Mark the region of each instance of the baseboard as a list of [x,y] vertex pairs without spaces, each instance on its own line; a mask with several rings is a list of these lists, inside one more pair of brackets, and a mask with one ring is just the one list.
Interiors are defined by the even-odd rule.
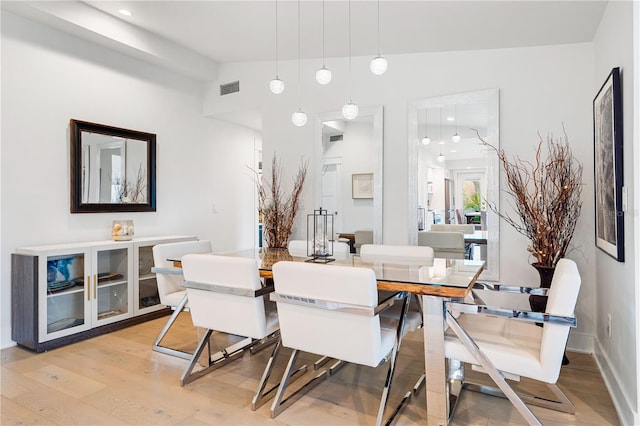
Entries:
[[567,349],[574,352],[585,353],[590,354],[594,352],[594,336],[590,334],[574,332],[572,329],[567,344]]
[[12,347],[17,346],[17,343],[15,342],[10,342],[10,343],[0,346],[0,350],[5,349]]
[[629,397],[619,385],[622,382],[618,376],[617,372],[610,368],[611,363],[607,355],[603,349],[599,341],[595,338],[595,343],[594,358],[602,376],[605,384],[611,397],[619,418],[621,425],[633,425],[638,424],[638,414],[634,409],[635,404],[631,402]]

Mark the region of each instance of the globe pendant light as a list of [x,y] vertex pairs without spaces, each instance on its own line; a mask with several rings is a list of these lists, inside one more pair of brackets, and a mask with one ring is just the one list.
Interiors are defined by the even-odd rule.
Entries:
[[299,110],[293,113],[291,119],[292,123],[296,126],[299,127],[303,127],[307,122],[307,115],[300,108]]
[[462,137],[458,134],[457,127],[457,122],[458,124],[457,117],[457,104],[455,104],[454,107],[455,128],[455,133],[452,137],[452,141],[455,143],[456,143],[460,142],[461,138]]
[[316,72],[316,79],[319,84],[324,85],[328,84],[332,78],[332,74],[330,70],[326,68],[325,63],[325,4],[324,0],[323,0],[322,5],[322,68]]
[[359,111],[358,107],[351,99],[352,81],[351,60],[351,1],[349,0],[348,5],[349,9],[348,18],[348,22],[349,58],[349,101],[344,105],[342,109],[342,113],[343,117],[347,120],[351,120],[355,119],[358,115]]
[[371,72],[375,75],[381,75],[385,73],[388,67],[388,63],[386,59],[380,55],[380,1],[378,0],[377,3],[377,28],[378,54],[375,58],[371,60],[370,64],[370,68]]
[[[301,69],[301,60],[300,27],[300,0],[298,0],[297,4],[298,22],[298,91],[299,105],[301,100],[301,83],[300,79]],[[307,122],[307,117],[306,113],[302,111],[300,106],[297,111],[292,114],[291,119],[292,122],[295,126],[300,127],[304,126]]]
[[281,94],[284,90],[284,82],[279,79],[278,72],[278,9],[277,4],[278,4],[277,0],[275,2],[276,16],[275,23],[276,21],[275,29],[276,27],[275,38],[275,56],[276,70],[276,74],[275,78],[270,81],[269,86],[270,91],[274,94]]
[[422,145],[426,145],[430,144],[431,140],[428,135],[428,131],[427,133],[428,127],[428,108],[425,108],[425,121],[424,132],[424,136],[421,140]]

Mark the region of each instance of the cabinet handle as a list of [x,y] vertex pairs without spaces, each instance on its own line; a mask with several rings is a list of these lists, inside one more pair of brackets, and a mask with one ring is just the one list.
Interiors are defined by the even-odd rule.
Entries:
[[98,275],[94,274],[94,299],[97,299],[97,276]]
[[87,300],[90,301],[91,295],[91,284],[90,275],[88,275],[87,278]]

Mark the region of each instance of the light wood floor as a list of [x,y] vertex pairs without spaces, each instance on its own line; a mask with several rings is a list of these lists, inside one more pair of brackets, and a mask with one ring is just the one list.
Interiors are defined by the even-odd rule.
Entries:
[[[151,351],[152,342],[166,320],[162,318],[147,323],[40,354],[35,354],[16,347],[2,350],[0,424],[5,425],[104,425],[155,425],[168,424],[191,425],[365,425],[374,423],[386,366],[374,369],[349,365],[313,389],[275,419],[269,419],[269,402],[254,413],[249,407],[252,396],[270,352],[270,348],[252,356],[248,355],[184,387],[178,381],[188,361]],[[574,416],[533,406],[535,413],[545,425],[618,425],[619,421],[600,374],[590,355],[570,353],[571,364],[562,369],[559,385],[576,405],[577,411]],[[464,391],[455,415],[453,425],[491,425],[526,424],[507,400]],[[393,407],[423,370],[422,332],[409,334],[403,342],[389,404]],[[423,424],[426,414],[424,389],[396,419],[398,425]],[[187,315],[182,315],[166,343],[195,345],[197,334]],[[279,356],[276,372],[281,373],[290,353],[285,349]]]

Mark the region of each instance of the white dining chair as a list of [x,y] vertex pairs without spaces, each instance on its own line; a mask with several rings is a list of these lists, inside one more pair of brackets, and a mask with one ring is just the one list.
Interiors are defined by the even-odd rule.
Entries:
[[[379,261],[392,263],[397,262],[407,263],[407,262],[422,266],[433,261],[434,255],[434,251],[431,247],[423,246],[401,245],[371,244],[365,244],[360,249],[360,257],[365,261],[374,263]],[[422,328],[423,324],[423,311],[421,298],[419,295],[415,297],[410,294],[409,297],[411,302],[407,311],[403,333],[410,332]],[[406,394],[399,405],[396,409],[398,411],[403,408],[404,404],[408,403],[412,395],[416,395],[424,384],[425,374],[423,373],[414,384],[412,391]],[[388,321],[387,314],[396,314],[397,307],[394,307],[380,314],[384,324]]]
[[446,232],[460,232],[464,234],[473,234],[476,230],[474,224],[434,224],[430,226],[430,231]]
[[185,254],[192,253],[212,253],[212,243],[208,240],[200,240],[198,241],[192,241],[158,244],[152,248],[154,263],[155,268],[165,269],[168,272],[156,272],[156,278],[160,303],[172,309],[173,313],[169,318],[152,345],[154,351],[180,357],[188,360],[192,354],[181,350],[164,346],[161,343],[181,312],[190,310],[187,298],[186,291],[182,286],[183,277],[180,271],[173,273],[169,272],[173,267],[173,259],[181,259]]
[[[181,382],[183,386],[240,357],[248,350],[253,352],[277,341],[279,337],[278,317],[275,304],[267,298],[273,287],[263,287],[256,260],[229,256],[194,254],[188,254],[181,259],[184,272],[184,285],[188,295],[192,320],[195,326],[206,330],[181,377]],[[215,332],[244,337],[244,339],[216,352],[212,350],[211,335]],[[261,382],[253,402],[256,409],[259,405],[263,390],[269,377],[266,375]],[[194,371],[206,346],[208,362],[204,368]],[[266,368],[273,363],[277,353],[277,344]]]
[[[449,362],[450,380],[459,382],[455,388],[477,390],[508,398],[529,424],[541,424],[525,403],[571,413],[575,413],[575,407],[557,385],[563,357],[570,330],[575,324],[574,311],[581,283],[580,274],[574,261],[562,258],[557,264],[556,269],[550,289],[517,287],[482,284],[476,286],[491,290],[524,294],[548,294],[546,313],[540,313],[478,305],[451,302],[446,304],[446,320],[449,327],[445,335],[445,355]],[[530,395],[518,395],[504,379],[519,380],[521,376],[545,383],[559,400],[555,401]],[[464,380],[464,362],[478,366],[492,378],[500,389],[495,389],[470,383]],[[535,323],[542,323],[544,327],[538,327]],[[456,319],[454,313],[460,314]]]
[[[306,240],[290,240],[288,243],[288,249],[289,253],[293,256],[300,257],[306,257],[309,252],[308,249],[311,243]],[[333,252],[334,256],[345,257],[349,254],[350,250],[348,243],[337,241],[333,241]]]
[[[285,395],[289,378],[295,370],[296,361],[300,351],[323,355],[347,362],[375,368],[390,361],[378,411],[376,424],[381,425],[393,378],[398,345],[401,340],[404,314],[398,316],[395,330],[382,328],[379,312],[399,301],[393,296],[379,304],[376,279],[373,269],[309,263],[282,261],[273,266],[275,292],[270,297],[277,302],[280,322],[282,345],[293,350],[271,408],[271,417],[275,417],[309,389],[328,376],[326,369],[289,395]],[[408,302],[406,297],[402,299],[405,313]]]
[[[476,230],[476,226],[472,224],[435,224],[431,226],[430,231],[445,232],[460,232],[466,235],[470,235],[474,234]],[[465,243],[465,253],[464,257],[468,259],[472,258],[473,251],[476,244],[470,243]]]
[[369,229],[365,229],[361,230],[356,230],[354,233],[356,254],[360,252],[360,247],[365,244],[373,244],[373,230]]
[[418,245],[427,246],[433,248],[435,257],[440,258],[463,259],[465,256],[465,249],[464,236],[462,232],[450,232],[428,231],[420,231],[418,234]]

